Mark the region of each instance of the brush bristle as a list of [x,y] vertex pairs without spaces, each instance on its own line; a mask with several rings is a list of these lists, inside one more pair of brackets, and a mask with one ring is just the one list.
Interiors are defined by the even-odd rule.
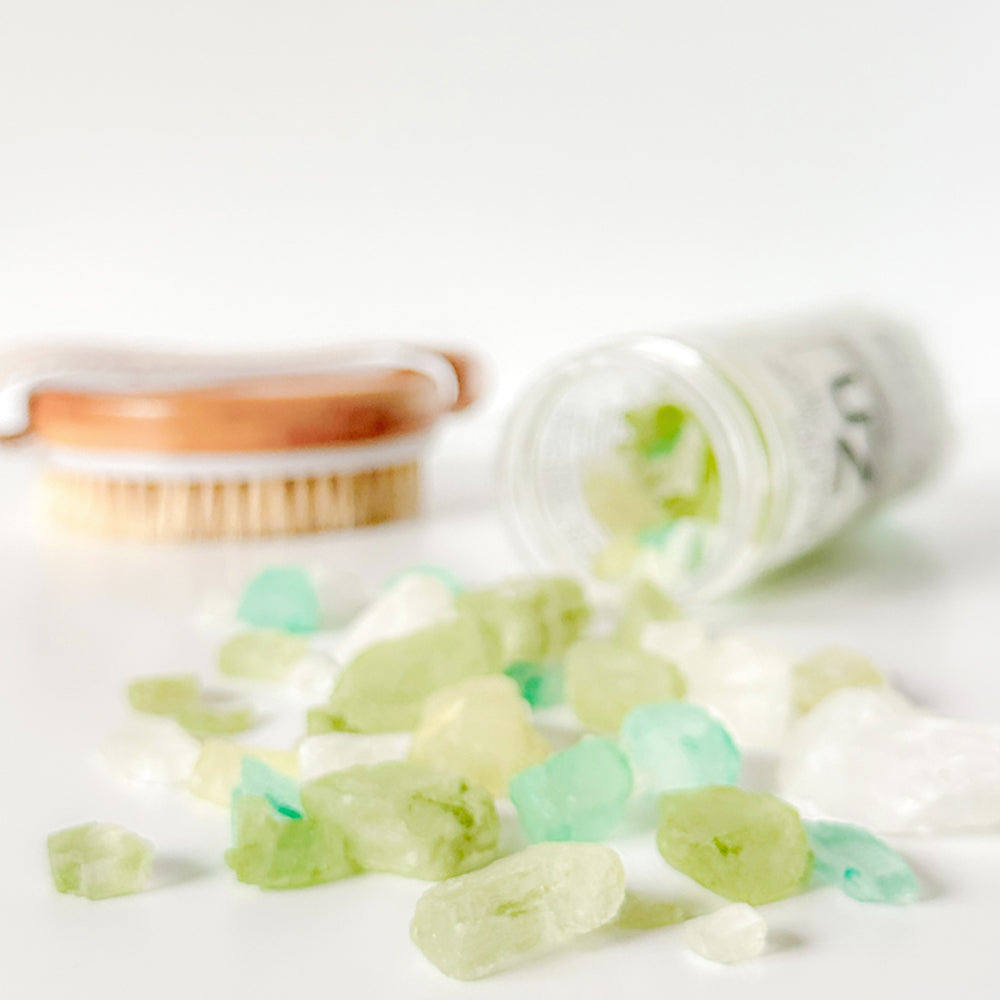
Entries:
[[99,537],[165,541],[228,538],[246,538],[307,533],[369,525],[414,515],[419,505],[419,469],[416,461],[406,464],[339,475],[242,481],[191,482],[142,482],[107,479],[95,475],[49,469],[42,478],[43,501],[50,521],[66,529]]

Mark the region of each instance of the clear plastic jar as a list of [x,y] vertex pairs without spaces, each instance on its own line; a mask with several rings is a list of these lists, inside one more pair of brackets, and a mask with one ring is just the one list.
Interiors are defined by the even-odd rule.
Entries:
[[587,464],[620,450],[629,428],[622,416],[640,406],[668,402],[683,409],[701,427],[717,469],[717,503],[712,521],[696,539],[697,559],[635,543],[638,556],[626,575],[648,575],[679,597],[712,597],[733,589],[813,549],[860,517],[927,479],[938,466],[950,442],[951,426],[937,374],[919,340],[906,326],[864,310],[840,309],[773,322],[743,324],[674,335],[641,335],[610,340],[562,361],[534,382],[513,408],[501,453],[500,484],[502,503],[514,537],[535,561],[550,568],[589,574],[609,541],[608,529],[591,513],[583,481]]

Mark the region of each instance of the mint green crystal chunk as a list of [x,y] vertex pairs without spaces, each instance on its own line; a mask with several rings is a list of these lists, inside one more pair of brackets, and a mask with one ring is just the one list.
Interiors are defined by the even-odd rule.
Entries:
[[547,761],[520,772],[510,782],[509,795],[530,841],[599,841],[609,836],[621,823],[632,787],[632,775],[627,759],[612,739],[601,737],[586,737],[574,746],[550,757]]
[[497,667],[479,630],[471,621],[460,618],[393,640],[376,643],[359,654],[340,676],[327,707],[330,728],[363,732],[392,732],[412,729],[418,724],[424,700],[436,690],[472,677],[493,672]]
[[916,876],[905,860],[882,840],[862,828],[842,823],[817,821],[804,823],[813,856],[814,872],[821,881],[838,887],[847,895],[859,901],[904,904],[916,901],[919,895],[919,885]]
[[522,696],[533,709],[540,709],[562,704],[565,699],[565,675],[562,666],[519,661],[508,666],[504,672],[518,684]]
[[620,733],[620,742],[631,763],[637,784],[643,792],[659,793],[708,785],[730,785],[738,782],[741,766],[741,754],[729,733],[711,714],[701,707],[687,702],[670,701],[640,706],[632,710],[623,721]]
[[500,668],[519,661],[539,662],[558,658],[580,634],[590,620],[591,611],[580,585],[572,579],[561,577],[510,579],[495,587],[465,592],[457,596],[456,605],[460,612],[472,618],[483,632]]
[[497,857],[500,823],[491,795],[484,789],[423,764],[411,762],[390,762],[359,766],[329,773],[302,785],[301,794],[306,813],[322,825],[344,830],[349,857],[364,870],[387,872],[431,880],[446,879],[483,866]]
[[147,840],[120,826],[107,823],[92,822],[50,834],[47,844],[51,871],[56,889],[60,892],[82,896],[92,900],[97,900],[139,892],[147,885],[152,867],[153,845]]
[[201,682],[195,674],[176,674],[142,677],[133,680],[128,687],[128,698],[133,708],[143,713],[161,715],[174,715],[201,699]]
[[225,643],[219,651],[219,668],[222,673],[231,676],[263,681],[280,682],[285,680],[293,667],[308,651],[308,643],[304,637],[269,628],[251,630],[236,636]]
[[270,628],[295,633],[307,633],[316,631],[321,627],[322,617],[320,602],[307,573],[301,567],[288,566],[267,568],[250,581],[243,594],[238,610],[238,617],[249,625],[259,628]]
[[233,804],[234,846],[226,852],[225,861],[240,881],[269,889],[298,888],[327,882],[354,874],[358,869],[347,857],[344,834],[334,825],[319,823],[313,817],[290,818],[277,813],[268,799],[255,795],[242,795]]
[[803,888],[810,870],[810,851],[806,833],[798,813],[789,805],[772,795],[748,792],[731,786],[710,786],[665,794],[661,799],[661,819],[656,843],[661,854],[670,865],[712,891],[730,900],[758,905],[787,897]]
[[273,768],[258,758],[249,755],[242,758],[240,769],[240,782],[233,791],[233,801],[234,809],[238,800],[247,795],[265,799],[277,813],[289,818],[300,819],[303,815],[303,809],[298,782],[293,778]]

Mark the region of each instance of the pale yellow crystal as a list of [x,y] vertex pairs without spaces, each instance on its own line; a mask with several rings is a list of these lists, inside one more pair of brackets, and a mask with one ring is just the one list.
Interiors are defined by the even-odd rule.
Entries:
[[460,775],[469,781],[483,786],[496,795],[506,795],[509,780],[514,774],[545,759],[552,751],[550,744],[532,725],[530,707],[522,697],[515,681],[505,675],[489,675],[474,678],[438,691],[425,701],[421,722],[414,734],[410,760],[423,762]]
[[812,656],[796,665],[793,672],[793,694],[795,711],[800,715],[808,712],[829,695],[845,687],[882,687],[886,685],[885,678],[867,656],[849,648],[830,646],[822,649]]
[[231,803],[232,791],[240,782],[241,763],[244,756],[252,756],[273,768],[291,777],[297,777],[299,764],[297,753],[250,746],[219,739],[209,739],[204,741],[188,785],[189,791],[196,796],[222,806],[229,807]]

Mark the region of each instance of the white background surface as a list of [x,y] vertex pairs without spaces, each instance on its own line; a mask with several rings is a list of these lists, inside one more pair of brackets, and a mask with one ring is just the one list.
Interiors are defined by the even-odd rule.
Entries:
[[[26,456],[0,466],[0,665],[8,687],[0,708],[7,814],[0,831],[6,874],[0,905],[0,954],[5,997],[269,996],[299,990],[370,996],[640,995],[826,997],[893,990],[911,997],[992,997],[1000,980],[994,933],[1000,917],[1000,839],[983,837],[901,843],[926,878],[929,899],[908,911],[858,906],[825,891],[766,909],[782,948],[746,969],[710,970],[685,957],[673,930],[560,955],[475,987],[449,983],[424,964],[405,936],[419,884],[371,876],[302,893],[262,894],[236,885],[220,863],[226,819],[171,794],[140,794],[103,776],[90,751],[122,714],[121,685],[136,672],[211,668],[215,637],[196,628],[195,615],[212,592],[233,592],[261,564],[287,558],[354,570],[371,584],[399,566],[430,559],[482,580],[517,567],[489,505],[488,456],[502,409],[525,375],[546,358],[604,333],[743,315],[833,299],[867,298],[913,317],[927,330],[953,388],[965,443],[947,480],[832,551],[824,561],[711,612],[799,653],[832,639],[866,648],[914,696],[944,711],[990,721],[1000,718],[996,617],[1000,596],[996,263],[1000,259],[998,9],[987,2],[574,3],[468,2],[77,4],[45,1],[3,8],[0,63],[0,346],[73,330],[100,331],[137,342],[214,347],[291,346],[387,335],[473,343],[495,358],[494,402],[446,432],[434,461],[428,520],[320,541],[149,552],[47,538],[33,526]],[[173,859],[161,890],[96,906],[51,892],[42,846],[48,830],[98,816],[143,830]],[[668,878],[646,836],[620,843],[636,886],[691,891]]]

